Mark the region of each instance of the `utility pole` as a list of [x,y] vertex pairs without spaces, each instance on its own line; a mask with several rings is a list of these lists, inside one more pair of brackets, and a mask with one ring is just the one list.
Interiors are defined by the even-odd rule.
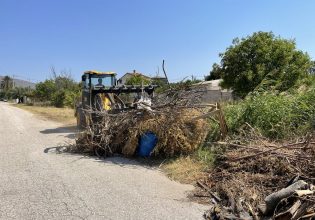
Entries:
[[170,86],[170,85],[165,69],[165,61],[163,58],[162,67],[165,77],[167,81],[168,86]]
[[14,90],[15,86],[15,79],[16,75],[12,75],[12,87]]

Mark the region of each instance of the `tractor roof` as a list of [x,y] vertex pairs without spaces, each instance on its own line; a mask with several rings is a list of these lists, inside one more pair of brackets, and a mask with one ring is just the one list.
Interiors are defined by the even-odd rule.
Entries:
[[83,72],[86,74],[91,74],[106,75],[116,75],[116,73],[114,72],[103,72],[92,70],[87,71]]

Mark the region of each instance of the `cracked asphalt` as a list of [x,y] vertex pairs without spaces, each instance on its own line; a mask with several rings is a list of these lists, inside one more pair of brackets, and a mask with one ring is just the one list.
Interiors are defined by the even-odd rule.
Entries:
[[117,157],[100,160],[96,158],[67,154],[57,154],[47,149],[71,143],[74,136],[73,132],[61,124],[39,118],[30,113],[0,101],[0,219],[147,219],[202,219],[202,214],[208,207],[190,202],[187,198],[187,192],[194,188],[189,185],[182,185],[169,179],[157,169],[145,167],[132,160]]

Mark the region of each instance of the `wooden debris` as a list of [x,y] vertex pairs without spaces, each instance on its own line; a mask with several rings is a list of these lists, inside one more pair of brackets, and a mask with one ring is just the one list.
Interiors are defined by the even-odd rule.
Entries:
[[[115,154],[121,154],[128,157],[136,155],[140,137],[147,132],[153,132],[156,136],[158,141],[151,155],[171,157],[178,155],[186,155],[194,152],[205,140],[210,129],[208,121],[209,115],[213,115],[213,120],[216,120],[219,124],[223,123],[221,127],[226,128],[226,125],[219,104],[202,104],[201,96],[207,91],[203,88],[187,86],[179,89],[173,89],[171,88],[164,93],[153,98],[152,105],[147,108],[141,107],[126,111],[120,111],[115,114],[110,114],[106,111],[102,112],[91,110],[85,115],[96,115],[97,120],[93,120],[93,123],[88,123],[88,128],[76,139],[76,145],[72,147],[71,151],[80,152],[93,152],[97,155],[106,157]],[[220,130],[224,137],[226,129]]]
[[215,194],[216,193],[211,192],[210,188],[206,186],[206,185],[199,181],[197,181],[197,184],[208,192],[217,202],[221,202],[223,200]]
[[285,188],[284,188],[267,196],[265,199],[266,207],[265,213],[262,213],[267,215],[272,213],[276,207],[282,199],[287,198],[294,194],[296,190],[302,189],[306,187],[307,185],[306,181],[300,180]]
[[288,220],[291,219],[302,219],[315,220],[315,214],[315,135],[302,138],[295,142],[289,143],[271,143],[248,125],[249,129],[245,132],[238,135],[236,140],[229,136],[225,141],[216,142],[214,146],[220,146],[223,150],[222,155],[218,156],[218,165],[210,172],[208,181],[204,183],[208,189],[217,194],[223,201],[216,204],[220,206],[220,214],[214,215],[220,219],[246,219],[251,218],[255,220],[266,219]]

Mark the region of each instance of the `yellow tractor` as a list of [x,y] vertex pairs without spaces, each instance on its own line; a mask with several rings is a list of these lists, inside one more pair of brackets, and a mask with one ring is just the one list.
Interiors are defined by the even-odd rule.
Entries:
[[139,100],[151,100],[154,94],[154,91],[157,86],[155,85],[117,85],[116,73],[112,72],[86,71],[82,76],[82,94],[80,100],[75,107],[75,116],[77,119],[77,124],[78,128],[85,128],[92,122],[96,121],[98,112],[105,112],[109,114],[115,114],[133,109],[138,108]]

